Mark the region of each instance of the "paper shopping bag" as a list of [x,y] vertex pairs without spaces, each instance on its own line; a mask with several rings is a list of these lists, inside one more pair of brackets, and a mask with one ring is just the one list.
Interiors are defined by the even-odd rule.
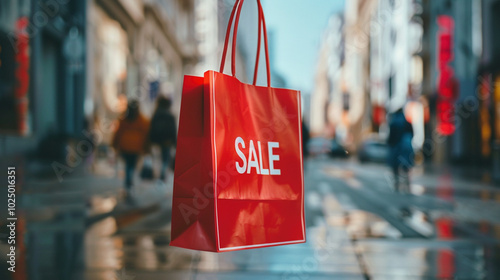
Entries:
[[[234,55],[233,51],[232,70],[233,76],[222,74],[223,64],[220,72],[208,71],[201,77],[185,76],[184,82],[179,123],[172,209],[171,245],[191,249],[219,252],[298,243],[305,242],[304,197],[301,132],[301,99],[298,91],[270,87],[269,59],[266,51],[268,87],[264,87],[241,83],[234,75]],[[238,19],[243,0],[236,2],[230,21],[237,9],[233,39],[233,50],[235,46]],[[264,39],[267,52],[267,39],[262,8],[259,1],[259,42],[261,25],[264,30]],[[228,37],[227,33],[223,62],[227,51]]]

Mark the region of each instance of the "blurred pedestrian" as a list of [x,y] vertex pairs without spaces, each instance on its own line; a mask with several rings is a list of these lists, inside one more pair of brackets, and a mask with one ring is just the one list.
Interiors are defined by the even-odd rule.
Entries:
[[127,196],[127,200],[131,198],[131,192],[133,184],[133,178],[136,166],[139,158],[142,153],[147,150],[147,137],[149,129],[149,121],[140,113],[139,104],[136,100],[132,100],[127,104],[127,109],[123,117],[119,122],[118,127],[113,137],[112,145],[123,158],[125,162],[125,188]]
[[162,168],[161,166],[160,180],[166,180],[166,171],[171,160],[171,150],[176,144],[176,122],[174,117],[170,110],[172,103],[171,99],[163,96],[158,96],[156,104],[156,109],[152,118],[151,123],[149,137],[151,144],[159,146],[161,152]]
[[310,133],[309,129],[306,124],[304,120],[302,120],[302,149],[303,157],[304,159],[309,156],[309,151],[308,144],[310,137]]
[[389,146],[389,155],[388,162],[393,171],[394,177],[394,187],[396,192],[400,192],[400,179],[404,179],[407,190],[409,190],[410,184],[409,172],[414,163],[414,154],[412,145],[413,131],[412,125],[407,121],[402,108],[389,115],[389,136],[387,142]]

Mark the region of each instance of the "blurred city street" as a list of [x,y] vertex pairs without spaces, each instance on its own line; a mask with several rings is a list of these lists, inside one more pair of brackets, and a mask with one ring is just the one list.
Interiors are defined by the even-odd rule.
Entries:
[[[181,280],[460,279],[500,279],[500,36],[500,0],[100,0],[1,0],[0,5],[0,225],[0,280],[11,280]],[[249,248],[286,243],[290,245],[254,249]]]
[[49,190],[38,181],[37,190],[29,191],[22,197],[26,231],[29,247],[25,261],[30,279],[201,279],[294,279],[447,279],[457,275],[464,279],[496,279],[500,274],[498,264],[500,260],[500,191],[472,174],[453,169],[443,170],[414,169],[410,193],[398,194],[392,188],[390,171],[382,164],[361,164],[354,160],[334,160],[322,156],[307,160],[305,170],[307,243],[302,244],[217,254],[169,247],[172,182],[171,175],[165,184],[159,181],[147,181],[137,184],[134,204],[128,205],[120,195],[121,182],[111,173],[106,176],[103,171],[105,164],[101,167],[100,175],[75,175],[67,179],[63,190]]

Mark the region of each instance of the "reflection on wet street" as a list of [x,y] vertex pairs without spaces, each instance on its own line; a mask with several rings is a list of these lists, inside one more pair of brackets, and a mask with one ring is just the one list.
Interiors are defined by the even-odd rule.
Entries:
[[[85,269],[78,275],[83,279],[252,279],[259,277],[265,279],[446,279],[456,277],[467,279],[496,279],[499,275],[500,229],[496,214],[482,213],[488,203],[497,208],[498,190],[479,185],[474,189],[465,190],[450,177],[440,177],[434,184],[426,183],[427,177],[418,177],[407,195],[394,193],[383,181],[373,177],[373,168],[384,168],[377,165],[368,170],[356,164],[346,167],[317,159],[308,163],[306,182],[307,243],[301,244],[216,254],[170,247],[170,210],[167,202],[158,209],[135,217],[107,217],[86,228],[84,239],[84,255]],[[104,200],[100,204],[112,203]]]
[[130,275],[135,275],[140,279],[184,279],[228,279],[248,279],[252,275],[261,275],[268,279],[293,279],[301,275],[317,274],[322,275],[361,275],[361,271],[357,261],[355,253],[348,236],[345,231],[323,226],[308,228],[309,241],[305,244],[232,252],[220,254],[188,250],[168,246],[169,238],[169,230],[167,226],[147,233],[135,226],[119,230],[115,235],[109,231],[117,227],[113,219],[109,218],[93,225],[87,232],[85,239],[87,250],[86,254],[87,266],[86,279],[113,279],[107,277],[124,266]]
[[[42,185],[36,185],[23,196],[23,219],[25,226],[20,228],[18,233],[25,241],[25,256],[18,259],[19,274],[14,278],[3,270],[0,279],[101,279],[105,280],[126,279],[281,279],[498,279],[500,275],[500,196],[497,188],[479,181],[457,180],[453,173],[439,175],[427,172],[416,173],[408,193],[395,193],[388,182],[386,168],[382,165],[363,165],[353,161],[333,161],[319,158],[307,161],[305,172],[305,203],[307,234],[307,242],[303,244],[221,253],[210,253],[170,247],[170,229],[172,178],[166,183],[146,182],[137,186],[134,203],[128,203],[124,200],[119,181],[111,179],[92,183],[101,187],[84,193],[78,188],[89,179],[67,182],[68,186],[56,195],[49,196],[44,193]],[[8,247],[1,242],[2,257],[6,255]]]

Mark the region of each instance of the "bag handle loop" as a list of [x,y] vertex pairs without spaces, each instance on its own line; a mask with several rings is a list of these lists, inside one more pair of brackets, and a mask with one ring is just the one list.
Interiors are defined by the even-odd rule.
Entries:
[[[236,13],[236,16],[233,32],[231,64],[231,72],[233,77],[235,77],[235,56],[236,42],[239,19],[244,0],[236,0],[236,1],[230,16],[226,33],[225,42],[222,57],[220,69],[221,74],[223,71],[229,42],[229,38],[234,17]],[[258,41],[256,59],[254,71],[253,85],[256,85],[260,52],[261,40],[261,29],[263,29],[264,35],[264,39],[266,60],[267,82],[269,88],[271,85],[271,80],[270,69],[269,56],[268,43],[267,32],[264,14],[260,0],[257,0],[258,8]]]

